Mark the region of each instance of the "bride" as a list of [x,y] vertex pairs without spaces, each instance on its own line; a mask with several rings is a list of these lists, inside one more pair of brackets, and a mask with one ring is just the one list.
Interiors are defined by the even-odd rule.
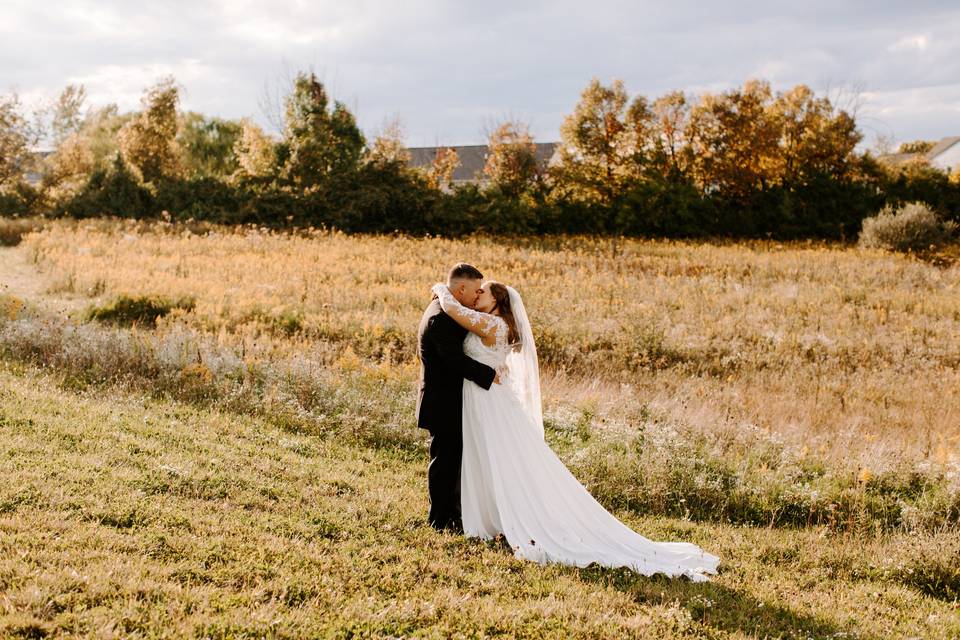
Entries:
[[603,508],[576,479],[544,441],[537,356],[530,325],[520,296],[513,288],[491,281],[484,283],[474,310],[461,305],[444,283],[432,287],[445,313],[470,332],[464,340],[464,352],[472,358],[502,372],[503,384],[493,384],[488,392],[468,379],[463,383],[463,448],[461,474],[462,519],[465,536],[491,539],[502,532],[517,557],[542,563],[553,562],[584,567],[592,563],[610,567],[626,567],[645,575],[661,573],[671,576],[685,575],[694,581],[708,581],[707,573],[716,573],[719,558],[688,542],[655,542],[636,533]]

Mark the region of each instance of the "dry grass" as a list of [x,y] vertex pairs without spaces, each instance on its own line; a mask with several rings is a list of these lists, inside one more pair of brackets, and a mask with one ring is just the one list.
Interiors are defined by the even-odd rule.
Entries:
[[[172,637],[604,637],[815,638],[957,637],[959,584],[958,393],[959,270],[866,250],[816,245],[607,242],[580,238],[512,242],[275,234],[252,230],[93,221],[55,223],[16,247],[17,267],[0,273],[23,279],[28,255],[45,284],[14,282],[0,300],[0,635],[15,637],[54,635]],[[413,426],[414,328],[433,281],[458,258],[520,288],[540,332],[550,444],[597,498],[645,536],[697,542],[723,558],[722,575],[705,586],[604,570],[543,567],[515,560],[503,547],[436,534],[425,525],[425,435]],[[194,302],[132,328],[89,321],[127,299],[149,309],[163,299]]]
[[66,637],[331,638],[369,637],[678,638],[953,638],[960,630],[955,602],[928,595],[931,588],[941,594],[944,557],[957,550],[955,536],[893,536],[862,542],[852,537],[825,537],[817,530],[782,530],[687,522],[618,512],[629,525],[655,539],[690,540],[722,556],[722,573],[709,584],[638,576],[622,571],[542,566],[516,559],[502,546],[436,533],[425,525],[424,460],[396,450],[374,449],[282,430],[260,419],[115,391],[74,393],[58,388],[59,377],[6,367],[0,369],[0,614],[0,636],[12,638]]
[[445,266],[459,259],[475,262],[488,276],[513,284],[523,293],[537,330],[550,406],[593,407],[598,420],[629,425],[642,408],[705,431],[757,429],[835,461],[879,471],[911,462],[956,474],[960,447],[960,290],[960,267],[940,268],[908,257],[828,245],[757,243],[721,245],[668,242],[610,241],[576,238],[502,242],[491,239],[448,240],[348,236],[315,232],[293,235],[254,230],[202,227],[200,236],[184,226],[96,221],[59,224],[26,240],[25,248],[45,273],[55,294],[88,295],[107,304],[118,295],[189,297],[197,302],[192,313],[173,313],[160,324],[185,323],[243,351],[255,347],[279,360],[304,351],[334,361],[347,346],[363,357],[397,363],[412,362],[417,320],[427,301],[429,284],[443,277]]
[[45,223],[43,219],[34,217],[28,218],[13,218],[0,216],[0,247],[7,246],[15,246],[19,244],[25,236],[32,232],[42,229]]

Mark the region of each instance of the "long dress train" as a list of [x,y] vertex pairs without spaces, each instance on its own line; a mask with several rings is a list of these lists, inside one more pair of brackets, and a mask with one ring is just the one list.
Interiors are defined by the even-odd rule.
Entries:
[[[542,563],[553,562],[584,567],[592,563],[610,567],[626,567],[645,575],[661,573],[671,576],[685,575],[694,581],[707,581],[707,573],[716,573],[719,558],[690,543],[653,541],[633,531],[606,510],[571,473],[543,439],[541,430],[509,384],[494,384],[488,392],[467,379],[463,387],[463,454],[461,472],[462,517],[465,536],[491,539],[502,532],[517,557]],[[483,315],[479,322],[497,322],[495,345],[486,346],[478,335],[470,333],[463,342],[466,355],[495,368],[501,367],[510,351],[505,322],[500,318],[461,307],[464,313]],[[440,297],[443,304],[460,305],[450,295]]]

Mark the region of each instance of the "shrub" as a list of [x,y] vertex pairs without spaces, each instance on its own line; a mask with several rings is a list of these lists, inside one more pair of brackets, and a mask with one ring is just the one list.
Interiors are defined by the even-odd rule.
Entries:
[[168,180],[160,182],[157,187],[156,200],[156,209],[168,211],[176,220],[194,219],[221,222],[231,222],[242,203],[247,197],[242,188],[232,186],[224,181],[214,177],[195,177],[183,180]]
[[113,216],[131,218],[141,218],[148,217],[155,211],[155,203],[153,194],[139,182],[134,174],[118,154],[109,169],[99,169],[93,172],[89,180],[77,194],[57,207],[57,213],[80,218],[86,218],[98,216]]
[[93,307],[87,314],[87,319],[124,325],[130,325],[134,323],[155,325],[158,318],[162,317],[168,314],[174,309],[192,310],[195,302],[191,299],[170,300],[165,298],[147,297],[130,297],[122,295],[108,305],[101,307]]
[[711,201],[701,196],[693,184],[688,182],[669,183],[657,180],[635,182],[612,213],[611,231],[631,236],[688,237],[707,234],[714,231],[711,227],[712,218]]
[[0,190],[0,216],[7,216],[14,217],[41,214],[45,209],[45,204],[44,194],[35,187],[25,182],[19,182],[11,186]]
[[953,221],[944,222],[930,209],[924,203],[914,202],[907,204],[896,210],[889,206],[884,208],[878,215],[864,220],[860,237],[860,244],[865,247],[878,248],[906,252],[922,252],[949,242],[957,227]]
[[890,205],[901,205],[916,201],[924,202],[934,210],[941,213],[946,220],[960,221],[960,185],[952,183],[947,173],[935,167],[919,163],[910,163],[904,167],[888,172],[878,184],[882,192],[883,204]]
[[43,223],[41,219],[37,218],[6,218],[0,217],[0,246],[15,246],[20,243],[23,237],[29,233],[42,229]]

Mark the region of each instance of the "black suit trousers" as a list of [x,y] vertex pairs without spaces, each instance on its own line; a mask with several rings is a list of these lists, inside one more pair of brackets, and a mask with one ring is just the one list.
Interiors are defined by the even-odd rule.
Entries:
[[461,518],[460,479],[463,437],[459,425],[453,425],[457,428],[431,432],[430,455],[431,459],[428,469],[428,484],[430,500],[429,524],[438,529],[454,526],[459,526]]

